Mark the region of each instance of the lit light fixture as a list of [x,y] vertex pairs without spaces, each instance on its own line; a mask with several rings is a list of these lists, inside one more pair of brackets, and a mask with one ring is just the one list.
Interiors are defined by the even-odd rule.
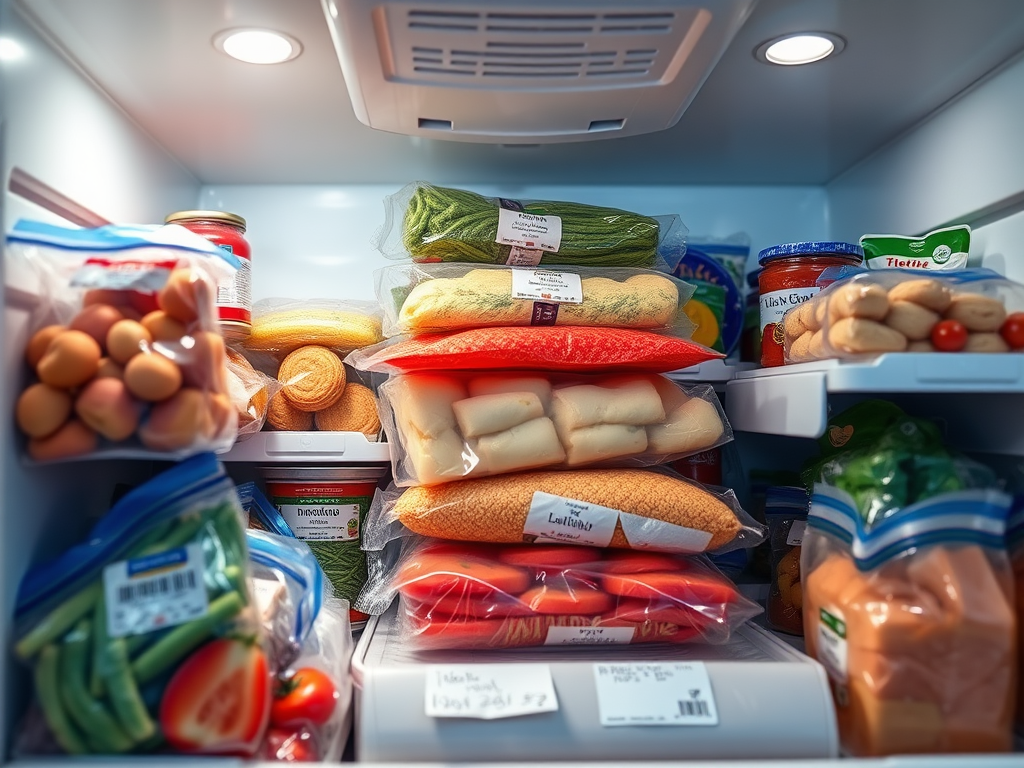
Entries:
[[303,50],[298,40],[283,33],[265,29],[246,28],[225,30],[217,34],[213,41],[215,48],[236,59],[247,63],[260,64],[274,64],[286,62],[297,57]]
[[24,56],[25,52],[24,48],[16,41],[10,38],[4,37],[0,39],[0,61],[13,61],[19,59]]
[[845,46],[845,40],[837,35],[822,32],[788,34],[765,42],[755,49],[754,56],[761,62],[789,66],[806,64],[821,60],[841,52]]

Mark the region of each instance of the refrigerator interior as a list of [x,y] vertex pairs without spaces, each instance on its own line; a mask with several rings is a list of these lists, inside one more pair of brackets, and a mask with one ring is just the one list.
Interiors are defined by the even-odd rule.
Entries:
[[[372,298],[372,272],[388,263],[371,245],[383,217],[382,198],[416,179],[463,186],[488,195],[572,200],[623,207],[649,214],[679,213],[692,234],[717,236],[746,231],[753,251],[789,240],[854,240],[866,231],[920,233],[954,222],[973,225],[971,260],[1024,282],[1024,7],[1016,0],[902,0],[761,0],[675,128],[646,136],[562,145],[471,145],[375,132],[355,119],[319,0],[0,0],[0,38],[17,44],[1,57],[0,156],[4,186],[0,214],[5,232],[20,216],[66,224],[11,179],[37,180],[82,207],[66,210],[99,221],[155,223],[170,211],[197,208],[235,211],[247,218],[254,265],[253,298]],[[912,414],[941,419],[953,444],[1007,468],[1024,457],[1024,360],[1014,355],[975,370],[938,373],[894,359],[859,368],[809,364],[793,371],[716,381],[733,424],[743,469],[795,469],[810,450],[828,412],[861,397],[888,393]],[[0,581],[2,636],[9,640],[15,590],[27,567],[67,548],[108,508],[115,485],[140,482],[159,468],[152,462],[76,462],[44,467],[25,466],[10,415],[24,376],[20,362],[36,288],[29,276],[8,271],[0,334],[3,363],[0,384]],[[783,31],[836,28],[848,36],[847,50],[834,61],[807,73],[763,66],[750,55],[757,43]],[[287,28],[303,41],[303,55],[278,70],[232,63],[210,46],[213,31],[233,25]],[[28,676],[6,654],[0,668],[0,742],[9,756],[12,731],[27,702]],[[255,475],[255,463],[231,464],[241,480]]]

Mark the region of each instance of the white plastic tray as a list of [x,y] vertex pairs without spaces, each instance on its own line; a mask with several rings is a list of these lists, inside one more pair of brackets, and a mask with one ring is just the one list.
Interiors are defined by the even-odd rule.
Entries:
[[366,463],[390,463],[390,448],[388,443],[370,441],[360,432],[284,432],[268,431],[258,433],[236,444],[219,457],[226,462],[290,463],[321,463],[335,461]]

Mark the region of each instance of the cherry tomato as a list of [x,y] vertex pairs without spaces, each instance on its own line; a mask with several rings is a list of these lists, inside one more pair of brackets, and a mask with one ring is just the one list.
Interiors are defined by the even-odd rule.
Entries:
[[335,708],[339,695],[333,682],[327,674],[316,668],[305,667],[298,670],[290,677],[279,682],[271,708],[271,722],[277,727],[298,726],[304,724],[321,725],[329,719]]
[[257,749],[269,715],[271,696],[266,658],[258,646],[234,639],[218,639],[205,644],[183,662],[170,680],[160,703],[159,721],[168,744],[182,752],[252,754]]
[[937,351],[954,352],[962,350],[966,345],[968,333],[964,325],[958,321],[946,319],[939,322],[933,327],[931,334],[931,341]]
[[317,762],[319,758],[312,736],[308,731],[302,730],[297,732],[278,728],[270,728],[267,733],[265,753],[266,759],[287,762]]
[[1011,313],[1004,322],[1000,329],[1000,333],[1006,343],[1013,349],[1019,349],[1024,348],[1024,312]]

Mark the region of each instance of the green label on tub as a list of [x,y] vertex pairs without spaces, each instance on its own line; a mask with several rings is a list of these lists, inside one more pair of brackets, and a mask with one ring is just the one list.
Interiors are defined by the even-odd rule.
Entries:
[[298,498],[292,497],[276,497],[272,500],[297,538],[308,541],[357,541],[360,535],[361,518],[365,513],[366,501],[360,497],[341,497],[319,496]]

